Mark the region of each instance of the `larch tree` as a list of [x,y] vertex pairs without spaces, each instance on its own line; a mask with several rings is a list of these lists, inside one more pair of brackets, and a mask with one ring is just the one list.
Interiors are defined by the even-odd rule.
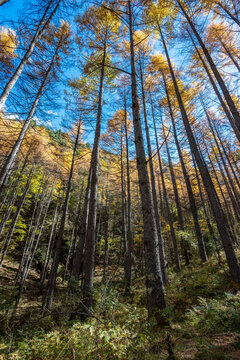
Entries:
[[66,53],[68,48],[69,43],[70,31],[68,22],[63,22],[61,26],[53,29],[53,33],[50,39],[46,39],[46,41],[53,41],[54,49],[50,59],[45,66],[43,73],[42,82],[41,82],[29,112],[26,118],[16,141],[6,159],[2,167],[0,177],[0,191],[2,190],[10,174],[17,157],[23,141],[29,128],[30,124],[40,100],[48,83],[51,74],[54,68],[60,66],[61,54]]

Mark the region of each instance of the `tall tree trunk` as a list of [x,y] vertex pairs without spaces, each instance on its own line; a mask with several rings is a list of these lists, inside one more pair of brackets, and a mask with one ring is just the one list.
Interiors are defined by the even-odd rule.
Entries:
[[235,197],[234,196],[232,190],[229,185],[229,183],[226,177],[219,159],[217,154],[213,146],[214,145],[210,143],[212,146],[212,151],[213,153],[217,164],[222,178],[228,193],[229,197],[231,201],[232,206],[234,210],[235,217],[238,223],[240,221],[239,214],[239,207]]
[[195,230],[197,238],[198,245],[200,257],[203,262],[207,261],[207,256],[204,241],[202,235],[201,229],[199,223],[196,203],[192,187],[189,176],[184,160],[182,152],[178,139],[174,117],[171,103],[169,93],[165,76],[162,74],[163,79],[166,93],[167,97],[170,116],[173,128],[173,132],[176,145],[183,173],[184,179],[186,184],[190,207],[193,218]]
[[45,257],[45,259],[43,269],[41,276],[41,288],[43,291],[45,279],[46,280],[49,267],[56,239],[58,233],[62,210],[64,202],[64,200],[65,190],[63,185],[61,200],[60,202],[59,209],[56,208],[56,218],[52,225],[50,237],[49,242],[49,249]]
[[[111,203],[110,200],[110,195],[107,187],[106,194],[105,206],[106,212],[105,228],[104,237],[104,259],[103,272],[103,276],[102,281],[104,282],[106,281],[108,262],[109,264],[109,245],[108,241],[109,235],[109,224]],[[125,276],[127,279],[126,273]]]
[[216,246],[216,249],[218,249],[217,246],[217,239],[214,232],[206,206],[201,184],[200,179],[198,173],[196,162],[194,158],[193,157],[193,162],[196,176],[199,192],[201,200],[201,201],[203,208],[205,217],[209,231],[210,234],[212,238],[213,239]]
[[79,231],[80,221],[82,209],[82,201],[84,190],[84,182],[82,179],[81,185],[81,189],[79,193],[79,196],[77,209],[75,217],[74,226],[73,240],[71,252],[70,254],[70,248],[69,251],[69,257],[70,255],[69,262],[70,277],[71,279],[73,261],[73,257],[76,249],[76,245]]
[[127,250],[127,230],[126,211],[126,194],[125,185],[126,187],[125,180],[124,168],[123,159],[123,136],[122,125],[121,128],[121,171],[121,181],[122,199],[122,236],[124,248],[124,256]]
[[[165,143],[168,159],[168,161],[171,177],[174,193],[175,200],[177,209],[179,225],[179,229],[184,232],[184,221],[183,214],[178,191],[176,179],[173,167],[172,160],[168,144],[167,136],[166,136],[164,128],[164,124],[163,126],[163,130]],[[189,260],[188,251],[185,244],[183,239],[181,239],[181,243],[183,254],[185,258],[186,265],[190,264],[189,263]]]
[[90,188],[91,190],[91,167],[90,165],[87,187],[85,193],[84,207],[82,221],[78,232],[79,240],[74,253],[73,258],[72,264],[71,275],[69,284],[71,287],[71,283],[72,279],[75,279],[77,283],[79,282],[79,278],[82,267],[82,261],[85,242],[87,227],[89,212]]
[[174,72],[172,66],[165,41],[160,26],[159,28],[161,38],[164,46],[171,75],[174,86],[175,91],[180,109],[183,122],[186,132],[191,150],[199,169],[211,206],[216,222],[226,256],[227,261],[232,278],[234,281],[240,283],[240,267],[232,244],[230,230],[223,211],[217,194],[206,164],[200,154],[197,145],[188,117],[180,92]]
[[126,94],[124,90],[124,126],[125,134],[126,156],[126,161],[127,183],[127,250],[125,256],[125,266],[126,288],[126,293],[130,293],[131,289],[132,279],[132,275],[133,255],[133,238],[132,234],[131,213],[131,191],[130,176],[129,153],[128,129],[127,126],[127,113],[126,98]]
[[[141,59],[139,56],[140,72],[141,82],[142,96],[144,115],[145,128],[146,134],[148,153],[149,161],[148,159],[150,170],[150,174],[152,189],[153,204],[154,218],[156,225],[158,240],[159,251],[160,261],[161,270],[163,283],[168,283],[168,278],[165,260],[165,253],[163,240],[161,226],[157,194],[155,176],[153,161],[151,145],[147,115],[146,103],[143,77],[142,64]],[[180,260],[177,264],[178,269],[180,270]],[[154,121],[155,126],[155,121],[154,112],[152,114]],[[158,146],[158,141],[156,136],[157,148]],[[156,126],[155,129],[156,131]]]
[[181,271],[181,265],[179,256],[178,249],[177,241],[173,224],[172,215],[170,207],[169,200],[166,188],[163,170],[162,163],[162,161],[159,154],[159,167],[161,179],[162,180],[163,196],[165,201],[166,209],[166,213],[168,222],[170,227],[170,231],[173,245],[174,253],[174,257],[176,266],[178,271]]
[[144,229],[144,246],[145,254],[146,276],[146,281],[148,297],[148,309],[151,314],[154,310],[164,309],[166,306],[164,289],[161,272],[158,248],[157,233],[154,218],[153,202],[147,168],[145,152],[141,124],[137,88],[136,69],[134,48],[132,14],[131,0],[128,0],[129,24],[130,45],[131,61],[131,71],[132,105],[134,130],[137,164],[142,210]]
[[102,110],[103,92],[105,71],[106,51],[106,44],[107,34],[105,34],[103,53],[103,57],[101,67],[101,71],[99,88],[98,103],[97,118],[94,142],[93,146],[91,162],[91,180],[90,191],[89,212],[87,228],[86,234],[85,249],[84,271],[83,284],[83,302],[85,306],[88,310],[93,307],[93,283],[94,275],[95,255],[96,221],[97,194],[98,186],[99,155],[99,147],[101,130]]

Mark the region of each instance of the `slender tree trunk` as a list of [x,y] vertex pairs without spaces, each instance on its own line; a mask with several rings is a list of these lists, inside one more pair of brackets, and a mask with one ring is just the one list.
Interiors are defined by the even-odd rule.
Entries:
[[121,152],[120,156],[121,170],[121,178],[122,206],[122,235],[124,251],[124,258],[127,251],[127,228],[126,209],[126,189],[124,169],[123,158],[123,126],[121,123]]
[[181,271],[181,265],[179,256],[178,249],[177,241],[174,228],[173,225],[172,214],[170,208],[169,200],[166,188],[164,176],[163,172],[162,161],[159,155],[159,166],[160,174],[162,182],[163,194],[165,202],[166,207],[167,219],[170,227],[170,231],[173,245],[174,253],[174,257],[176,266],[178,271]]
[[65,196],[64,185],[63,187],[61,201],[59,206],[59,210],[57,212],[56,224],[52,226],[49,242],[49,251],[46,255],[44,263],[43,272],[41,278],[41,289],[43,290],[45,280],[46,280],[50,262],[54,248],[55,243],[57,235],[59,229],[59,225],[60,223],[62,210],[64,202],[64,194]]
[[[166,135],[165,136],[164,125],[163,127],[164,136],[165,140],[165,144],[168,158],[168,162],[170,171],[171,177],[174,193],[177,210],[178,215],[179,227],[181,231],[184,231],[184,221],[182,209],[181,205],[177,186],[176,179],[173,167],[171,156],[169,149],[168,142]],[[186,265],[189,265],[189,258],[187,249],[183,239],[181,237],[181,241],[182,251],[185,258]]]
[[69,257],[69,262],[70,278],[72,273],[73,258],[76,248],[77,237],[78,237],[80,221],[82,209],[82,200],[84,189],[84,181],[82,180],[80,193],[79,194],[78,205],[74,223],[74,228],[73,241],[72,246],[71,253],[69,253],[70,259]]
[[140,192],[142,206],[142,210],[144,229],[144,246],[145,254],[146,276],[146,281],[148,297],[148,309],[151,315],[154,310],[164,309],[166,306],[163,282],[162,280],[158,246],[156,226],[155,224],[154,217],[153,203],[148,173],[141,124],[137,88],[136,70],[135,59],[133,34],[132,13],[131,0],[128,0],[129,22],[130,47],[131,59],[131,70],[132,104],[134,131],[137,162],[137,166]]
[[126,98],[126,94],[124,90],[124,125],[125,133],[126,155],[126,161],[127,183],[127,251],[125,255],[125,266],[126,288],[126,293],[130,293],[131,289],[132,279],[132,275],[133,255],[133,238],[132,234],[131,213],[131,191],[130,176],[129,153],[128,129],[127,126],[127,113]]
[[[152,155],[151,142],[148,123],[147,114],[145,94],[144,84],[143,77],[142,65],[140,55],[139,57],[140,70],[141,82],[142,96],[144,115],[145,128],[147,141],[148,154],[149,160],[148,159],[150,170],[150,174],[152,189],[153,206],[154,216],[156,227],[158,239],[159,253],[161,270],[163,283],[168,283],[168,278],[165,260],[165,253],[163,240],[161,226],[157,194],[155,176],[153,161]],[[177,264],[178,269],[180,270],[180,260]],[[154,121],[154,126],[155,124],[154,111],[152,114]],[[158,146],[158,141],[156,136],[157,148]],[[156,126],[155,129],[156,131]]]
[[[110,211],[111,205],[109,193],[108,189],[107,188],[106,195],[106,200],[105,204],[106,212],[105,231],[104,238],[104,254],[103,277],[102,281],[106,283],[107,269],[109,261],[109,246],[108,242],[109,234],[109,227]],[[127,274],[125,274],[125,275],[127,279]],[[125,270],[126,272],[126,269]]]
[[[206,152],[212,169],[215,179],[218,185],[219,190],[224,203],[227,216],[228,220],[231,225],[231,230],[234,235],[233,226],[233,217],[230,211],[230,208],[225,196],[222,188],[222,184],[221,184],[219,179],[219,175],[216,170],[213,162],[207,147],[206,148],[206,144],[204,142]],[[211,209],[211,206],[210,207]]]
[[174,72],[172,66],[171,62],[161,29],[159,28],[161,38],[164,46],[171,75],[174,86],[175,91],[180,109],[183,122],[187,135],[192,153],[195,159],[199,169],[211,206],[216,222],[226,256],[229,268],[232,278],[236,282],[240,283],[240,267],[232,244],[230,231],[216,191],[205,162],[204,161],[199,152],[195,138],[193,133],[191,127],[180,92]]
[[94,142],[93,146],[91,162],[91,180],[90,191],[89,212],[87,228],[86,234],[85,249],[84,273],[83,282],[83,302],[86,308],[89,309],[93,307],[93,283],[94,275],[95,255],[96,221],[97,194],[98,186],[99,155],[99,148],[101,128],[102,112],[103,91],[105,71],[106,51],[106,38],[107,34],[105,34],[103,56],[101,67],[101,71],[99,89],[97,118]]
[[88,180],[87,186],[85,194],[84,206],[83,215],[81,223],[78,234],[79,235],[79,239],[73,258],[71,273],[70,281],[71,283],[71,279],[75,279],[78,284],[79,280],[79,277],[82,270],[82,261],[85,242],[87,227],[89,212],[90,188],[91,190],[91,167],[90,165]]
[[63,285],[64,283],[66,278],[69,265],[70,260],[71,258],[73,246],[75,233],[75,226],[73,226],[72,231],[70,243],[67,257],[64,273],[62,281]]
[[14,307],[12,313],[10,323],[11,323],[14,317],[20,300],[29,271],[31,267],[32,262],[38,246],[41,236],[43,228],[45,223],[46,217],[50,203],[52,199],[53,192],[55,187],[55,180],[53,185],[52,186],[51,194],[50,194],[44,213],[44,215],[37,239],[30,258],[29,259],[27,265],[24,270],[20,283],[19,290],[16,299]]
[[46,278],[47,268],[48,261],[50,253],[50,250],[52,246],[52,241],[55,227],[57,219],[58,210],[59,206],[59,202],[60,196],[58,196],[57,201],[53,218],[52,223],[51,230],[50,234],[47,248],[44,260],[43,268],[42,270],[40,280],[43,288],[43,285]]
[[174,117],[171,103],[168,89],[166,81],[164,74],[162,74],[164,82],[165,89],[168,101],[168,105],[170,113],[170,116],[173,128],[173,132],[176,145],[183,173],[184,179],[186,184],[190,207],[193,218],[195,230],[197,238],[198,245],[200,257],[203,262],[208,261],[204,242],[202,235],[201,228],[200,228],[198,216],[196,203],[191,184],[188,172],[187,171],[182,153],[182,152],[178,139]]

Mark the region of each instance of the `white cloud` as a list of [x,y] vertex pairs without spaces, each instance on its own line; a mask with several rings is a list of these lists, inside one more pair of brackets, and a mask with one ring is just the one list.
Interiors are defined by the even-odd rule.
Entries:
[[57,112],[51,111],[53,110],[49,110],[45,112],[47,113],[47,114],[56,116],[57,114],[58,116]]

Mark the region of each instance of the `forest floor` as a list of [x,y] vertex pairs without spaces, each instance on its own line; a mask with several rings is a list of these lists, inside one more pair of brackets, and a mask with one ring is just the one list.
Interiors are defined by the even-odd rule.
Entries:
[[96,267],[95,290],[95,296],[96,302],[93,316],[86,321],[82,321],[77,311],[79,304],[80,294],[67,295],[67,283],[62,284],[60,274],[58,278],[58,284],[52,312],[41,316],[41,299],[39,279],[39,274],[35,271],[31,271],[12,327],[8,321],[16,294],[13,284],[17,266],[15,262],[7,260],[0,271],[0,284],[1,288],[0,303],[0,360],[10,359],[19,360],[29,359],[33,360],[102,359],[154,359],[165,360],[170,358],[168,353],[174,352],[174,359],[222,360],[226,359],[235,360],[240,360],[240,292],[238,286],[230,280],[224,260],[219,267],[217,259],[211,259],[208,263],[202,264],[196,261],[191,265],[183,268],[181,274],[169,269],[169,283],[166,287],[166,296],[168,306],[166,310],[170,325],[165,326],[159,324],[153,319],[148,322],[146,306],[145,280],[140,271],[135,274],[131,296],[124,293],[123,270],[109,267],[108,272],[109,276],[106,282],[102,283],[102,272],[100,266]]

